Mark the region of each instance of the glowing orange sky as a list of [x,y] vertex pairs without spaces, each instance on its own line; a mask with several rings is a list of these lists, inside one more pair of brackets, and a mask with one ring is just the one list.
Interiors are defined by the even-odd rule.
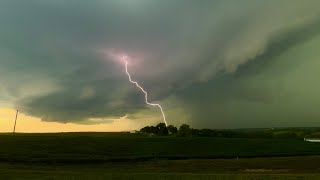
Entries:
[[[106,131],[110,132],[115,131],[123,131],[139,129],[141,125],[136,121],[128,119],[115,119],[112,123],[108,123],[91,125],[87,125],[68,123],[46,122],[41,121],[39,118],[30,117],[20,113],[17,121],[16,132],[66,132],[93,131],[98,132],[96,131],[101,131],[105,132]],[[0,132],[12,132],[14,124],[14,121],[16,110],[7,108],[0,108]]]

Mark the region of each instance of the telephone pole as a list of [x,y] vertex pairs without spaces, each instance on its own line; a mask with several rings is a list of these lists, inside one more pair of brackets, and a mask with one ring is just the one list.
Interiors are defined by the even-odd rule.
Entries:
[[16,125],[18,115],[19,111],[18,109],[16,112],[16,113],[14,126],[13,133],[15,133]]

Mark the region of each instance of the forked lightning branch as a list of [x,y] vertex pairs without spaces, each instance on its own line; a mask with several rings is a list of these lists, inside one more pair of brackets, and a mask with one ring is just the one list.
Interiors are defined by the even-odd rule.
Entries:
[[143,87],[138,84],[138,82],[132,80],[130,73],[128,71],[128,60],[127,58],[129,57],[124,56],[126,57],[122,57],[122,58],[125,62],[125,67],[126,73],[128,77],[130,82],[134,84],[144,93],[146,105],[147,104],[151,106],[157,106],[160,110],[162,114],[164,123],[165,123],[167,127],[168,125],[166,121],[166,119],[162,106],[160,104],[152,103],[148,101],[148,94],[143,88]]

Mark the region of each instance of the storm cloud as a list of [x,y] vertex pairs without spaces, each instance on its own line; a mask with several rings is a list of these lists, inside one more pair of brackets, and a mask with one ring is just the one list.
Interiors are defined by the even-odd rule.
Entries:
[[44,0],[14,1],[6,0],[0,2],[0,105],[18,108],[25,114],[40,118],[45,121],[84,123],[94,123],[90,119],[110,119],[126,116],[138,120],[148,115],[161,120],[160,112],[145,105],[142,93],[128,82],[123,65],[113,61],[98,51],[102,49],[115,49],[128,55],[135,61],[129,68],[133,78],[139,81],[150,93],[150,100],[161,103],[168,116],[169,124],[189,123],[196,127],[206,126],[224,128],[247,127],[294,126],[312,126],[319,125],[320,114],[316,109],[320,104],[317,93],[320,89],[316,82],[320,72],[317,72],[320,42],[319,0],[296,0],[270,1],[243,0],[239,1],[207,0],[200,1],[188,0],[111,0],[107,1],[55,0]]

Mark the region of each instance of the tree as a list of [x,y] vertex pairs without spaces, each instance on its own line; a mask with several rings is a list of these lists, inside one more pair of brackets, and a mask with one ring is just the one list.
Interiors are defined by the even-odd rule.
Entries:
[[158,129],[162,128],[166,128],[166,124],[164,123],[160,123],[156,126]]
[[151,127],[147,126],[145,127],[143,127],[140,131],[140,132],[149,134],[150,132],[151,134]]
[[214,131],[216,130],[208,129],[201,129],[199,133],[199,136],[202,137],[214,137],[218,136],[218,132]]
[[169,133],[174,134],[176,134],[178,132],[177,127],[173,126],[174,125],[170,125],[166,128],[168,129]]
[[180,126],[178,133],[179,136],[186,137],[191,136],[191,130],[189,125],[185,124],[184,124]]
[[167,128],[165,124],[166,123],[159,123],[156,127],[158,130],[157,135],[164,136],[168,135],[169,133]]
[[200,132],[200,131],[201,130],[192,128],[191,130],[191,134],[194,138],[195,137],[199,136]]
[[150,129],[150,133],[154,134],[158,134],[159,129],[157,127],[151,126]]

